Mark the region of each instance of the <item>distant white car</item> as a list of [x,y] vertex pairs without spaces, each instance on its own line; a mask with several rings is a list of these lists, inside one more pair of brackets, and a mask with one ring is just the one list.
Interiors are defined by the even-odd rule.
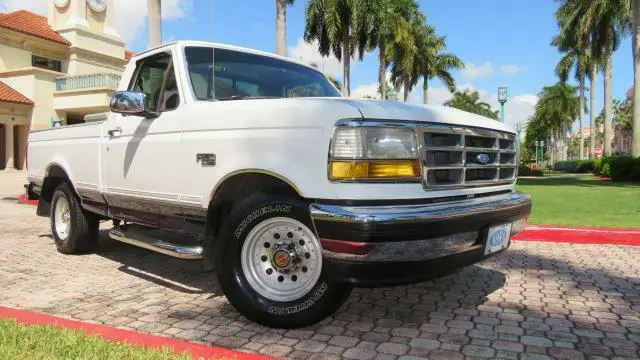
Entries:
[[93,250],[97,242],[99,220],[114,220],[111,238],[179,258],[203,260],[206,269],[216,269],[220,285],[234,307],[251,320],[274,327],[292,328],[313,324],[339,309],[354,285],[388,285],[421,281],[481,260],[507,248],[510,236],[522,229],[531,207],[530,197],[514,191],[517,167],[516,140],[513,130],[499,122],[450,108],[344,98],[324,75],[310,66],[270,54],[224,45],[187,41],[170,44],[136,55],[127,66],[118,90],[111,102],[111,111],[106,120],[30,133],[28,152],[30,198],[39,198],[38,215],[50,216],[53,237],[60,253],[77,253]]

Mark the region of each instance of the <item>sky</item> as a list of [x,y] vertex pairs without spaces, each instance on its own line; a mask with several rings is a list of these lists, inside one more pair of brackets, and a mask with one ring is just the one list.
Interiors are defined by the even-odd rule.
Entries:
[[[534,110],[541,87],[557,83],[554,69],[561,56],[550,43],[557,29],[553,15],[560,3],[553,0],[524,1],[502,0],[419,0],[420,8],[427,16],[427,21],[435,27],[438,34],[446,37],[447,51],[460,57],[466,65],[466,69],[452,72],[459,89],[478,89],[483,99],[498,110],[497,87],[503,85],[508,86],[509,98],[505,108],[506,122],[512,124],[525,123]],[[276,36],[275,26],[276,12],[275,0],[163,0],[163,41],[187,39],[213,41],[275,52]],[[287,10],[287,40],[288,56],[309,63],[316,63],[325,72],[342,80],[342,65],[334,58],[322,58],[314,45],[303,42],[305,0],[298,0]],[[125,40],[129,49],[139,51],[146,49],[146,0],[114,0],[115,28]],[[353,96],[376,95],[378,62],[376,52],[370,52],[361,61],[353,59],[351,78]],[[613,60],[613,89],[615,98],[623,98],[633,82],[631,40],[628,36],[622,43]],[[0,0],[0,12],[26,8],[45,15],[50,0]],[[438,79],[429,81],[429,104],[443,104],[451,95]],[[596,113],[603,107],[603,84],[601,73],[596,85],[598,103]],[[422,82],[411,93],[410,102],[422,103]],[[589,116],[585,115],[585,127]]]

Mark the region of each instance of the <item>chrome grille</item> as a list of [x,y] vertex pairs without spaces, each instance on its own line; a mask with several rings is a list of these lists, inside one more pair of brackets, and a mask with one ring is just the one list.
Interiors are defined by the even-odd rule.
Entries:
[[435,189],[445,187],[468,187],[504,184],[515,182],[517,161],[516,154],[516,139],[514,134],[491,130],[467,127],[429,124],[419,126],[422,141],[421,152],[421,158],[423,169],[423,186],[427,189]]

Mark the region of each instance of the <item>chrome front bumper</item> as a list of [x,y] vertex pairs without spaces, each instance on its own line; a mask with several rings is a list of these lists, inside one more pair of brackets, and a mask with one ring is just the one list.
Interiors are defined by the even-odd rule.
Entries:
[[[310,206],[311,216],[318,236],[323,244],[325,257],[363,261],[394,261],[398,260],[413,261],[436,258],[467,250],[476,245],[481,245],[483,232],[490,226],[513,221],[512,234],[519,232],[524,226],[524,219],[530,214],[531,200],[528,195],[514,191],[509,193],[462,200],[427,204],[420,204],[385,206],[354,206],[327,204],[314,204]],[[349,245],[357,247],[356,251],[350,251]]]
[[485,255],[485,245],[489,226],[512,223],[512,234],[521,231],[531,210],[531,200],[529,196],[518,192],[509,192],[470,199],[419,204],[372,206],[343,205],[314,203],[310,207],[312,221],[323,248],[323,256],[329,276],[337,281],[365,286],[392,285],[422,281],[446,274],[458,268],[481,261],[497,253]]

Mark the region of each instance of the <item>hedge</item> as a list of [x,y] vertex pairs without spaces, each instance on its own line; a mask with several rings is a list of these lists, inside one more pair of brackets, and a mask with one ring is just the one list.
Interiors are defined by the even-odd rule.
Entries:
[[611,156],[607,157],[605,156],[595,161],[594,166],[594,173],[603,177],[608,177],[615,181],[640,181],[640,158],[634,158],[630,156]]
[[518,176],[543,176],[544,174],[543,170],[541,169],[533,169],[527,166],[523,165],[519,165],[518,168]]
[[594,167],[594,160],[569,160],[567,161],[561,161],[554,163],[553,170],[559,171],[563,171],[575,173],[588,173],[593,171]]

